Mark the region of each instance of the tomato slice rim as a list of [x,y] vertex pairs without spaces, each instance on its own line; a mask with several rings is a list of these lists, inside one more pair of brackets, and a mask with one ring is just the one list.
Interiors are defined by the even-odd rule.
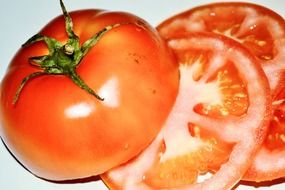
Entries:
[[[244,175],[243,180],[247,181],[258,182],[270,181],[278,179],[283,178],[285,173],[285,162],[284,157],[285,153],[284,130],[285,122],[284,124],[285,104],[285,88],[283,88],[281,94],[280,92],[273,102],[273,115],[270,121],[269,127],[269,131],[263,144],[263,145],[254,158],[253,161],[246,174]],[[271,134],[272,140],[269,139]]]
[[[271,51],[272,54],[277,54],[272,58],[268,59],[266,58],[262,59],[258,58],[262,64],[269,81],[272,91],[272,95],[274,96],[279,93],[281,88],[284,87],[285,72],[284,68],[285,66],[284,62],[285,58],[285,24],[284,19],[282,16],[268,8],[257,4],[246,2],[218,2],[214,3],[198,6],[177,14],[164,21],[157,26],[157,28],[161,35],[166,39],[170,39],[174,37],[182,30],[186,33],[189,32],[206,32],[222,34],[235,40],[241,42],[239,38],[244,38],[243,35],[247,35],[245,30],[255,30],[258,25],[266,26],[266,30],[272,39],[268,39],[274,46]],[[243,18],[241,25],[245,25],[238,32],[240,36],[236,36],[228,32],[219,32],[211,28],[208,28],[208,24],[210,25],[213,23],[207,23],[205,19],[216,16],[219,13],[220,9],[230,12],[226,9],[234,9],[236,14],[251,14],[250,16],[246,15],[243,17],[253,17],[251,18]],[[225,20],[229,20],[230,15],[226,18],[223,14],[228,14],[223,12],[221,14],[223,18],[219,17],[219,23],[226,23]],[[261,41],[256,40],[256,44],[262,47],[268,42],[261,39]],[[253,47],[246,47],[254,54]],[[261,33],[257,31],[255,35],[259,35]],[[253,34],[248,34],[248,37],[254,36]],[[200,13],[204,11],[206,13]]]

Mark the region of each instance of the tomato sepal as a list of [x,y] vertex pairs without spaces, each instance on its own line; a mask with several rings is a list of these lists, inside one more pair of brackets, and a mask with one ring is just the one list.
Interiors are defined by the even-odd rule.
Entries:
[[63,3],[62,0],[60,2],[62,11],[64,16],[65,22],[66,32],[68,35],[68,39],[66,43],[62,44],[55,39],[41,34],[37,34],[33,36],[25,43],[21,46],[26,47],[40,41],[44,41],[47,46],[49,51],[48,55],[32,57],[28,59],[30,64],[40,68],[43,71],[32,73],[24,78],[18,88],[13,100],[13,104],[15,105],[19,98],[20,94],[24,87],[31,79],[44,75],[64,75],[68,77],[79,87],[95,97],[96,98],[101,101],[105,100],[85,83],[77,73],[76,69],[85,55],[89,52],[92,47],[95,46],[102,36],[107,32],[112,29],[121,25],[122,24],[118,23],[106,26],[89,39],[84,42],[82,46],[80,46],[80,41],[78,36],[74,33],[72,20]]

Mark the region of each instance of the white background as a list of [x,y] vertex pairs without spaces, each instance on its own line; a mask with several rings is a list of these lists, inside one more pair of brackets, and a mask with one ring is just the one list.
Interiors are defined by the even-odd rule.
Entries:
[[[25,41],[40,30],[45,24],[53,18],[61,13],[60,5],[58,0],[0,0],[0,80],[1,80],[11,59],[16,52]],[[130,0],[65,0],[65,5],[68,11],[87,8],[95,8],[111,10],[127,11],[137,15],[148,21],[151,25],[155,26],[167,18],[172,15],[195,6],[215,1],[205,0],[194,1],[188,0]],[[103,185],[101,181],[95,181],[86,183],[68,184],[58,184],[52,183],[36,178],[15,161],[0,141],[0,189],[5,190],[9,189],[16,190],[103,190],[108,189]],[[270,8],[285,17],[285,1],[281,0],[252,0],[251,2],[260,4]],[[285,189],[285,184],[277,182],[266,186],[256,187],[244,185],[239,185],[237,189],[271,189],[269,190]]]

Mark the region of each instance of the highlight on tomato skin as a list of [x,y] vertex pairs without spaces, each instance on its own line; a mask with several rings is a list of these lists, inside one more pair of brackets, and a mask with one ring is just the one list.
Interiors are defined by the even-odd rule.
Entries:
[[180,79],[178,95],[176,101],[164,126],[152,144],[134,159],[100,176],[110,189],[115,190],[122,189],[126,190],[137,189],[145,190],[156,189],[231,189],[242,177],[250,165],[252,159],[264,140],[271,113],[271,100],[269,84],[260,65],[251,53],[241,45],[233,40],[217,34],[193,33],[189,35],[182,35],[168,40],[168,44],[173,50],[179,62]]
[[[91,38],[104,28],[120,23],[121,25],[110,30],[103,35],[82,59],[80,63],[75,70],[81,80],[99,95],[103,97],[104,101],[99,100],[78,86],[70,78],[63,75],[44,74],[33,78],[25,84],[15,104],[13,104],[15,95],[24,79],[32,73],[43,72],[42,67],[36,64],[50,57],[43,57],[56,50],[47,48],[46,41],[48,37],[57,46],[65,45],[73,34],[67,33],[65,20],[63,16],[57,17],[43,27],[35,42],[20,49],[13,58],[1,83],[0,115],[1,119],[1,138],[15,157],[29,170],[38,177],[56,181],[83,178],[100,174],[132,158],[144,149],[155,137],[165,121],[177,95],[179,76],[177,64],[173,55],[156,31],[144,20],[134,15],[127,13],[90,9],[70,12],[74,34],[78,36],[81,48]],[[66,60],[73,56],[65,55]],[[62,46],[58,53],[62,53]]]

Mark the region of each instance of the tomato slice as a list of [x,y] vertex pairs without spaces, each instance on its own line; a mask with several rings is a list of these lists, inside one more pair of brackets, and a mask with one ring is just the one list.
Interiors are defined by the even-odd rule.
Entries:
[[285,162],[284,158],[285,152],[285,87],[282,92],[278,95],[273,103],[274,108],[273,117],[270,123],[269,130],[267,136],[263,145],[261,149],[255,157],[253,163],[244,177],[244,179],[251,181],[263,181],[277,179],[285,176]]
[[234,39],[245,46],[259,59],[268,78],[273,95],[278,94],[281,88],[285,86],[284,80],[285,70],[285,23],[283,18],[273,11],[258,5],[247,3],[237,3],[230,2],[226,3],[215,3],[194,8],[168,19],[158,26],[158,30],[163,37],[169,39],[180,33],[197,32],[210,32],[219,33]]
[[168,41],[169,46],[173,49],[179,62],[180,76],[179,92],[174,106],[164,126],[152,144],[137,157],[129,162],[101,176],[110,189],[122,189],[126,190],[141,189],[162,189],[166,188],[185,189],[230,189],[239,181],[248,168],[255,153],[260,146],[264,138],[271,110],[270,90],[268,82],[262,69],[250,52],[237,42],[217,34],[192,34],[194,35],[181,36]]
[[198,7],[177,15],[167,20],[157,27],[161,35],[168,39],[175,37],[178,33],[205,32],[209,32],[218,33],[231,38],[239,42],[249,49],[257,58],[261,63],[269,81],[272,92],[273,100],[274,117],[271,121],[268,135],[262,148],[254,159],[253,164],[243,179],[254,181],[258,181],[271,180],[285,176],[285,160],[284,162],[285,148],[284,144],[285,136],[284,112],[285,86],[285,25],[284,18],[271,10],[261,6],[248,3],[215,3],[213,4]]

